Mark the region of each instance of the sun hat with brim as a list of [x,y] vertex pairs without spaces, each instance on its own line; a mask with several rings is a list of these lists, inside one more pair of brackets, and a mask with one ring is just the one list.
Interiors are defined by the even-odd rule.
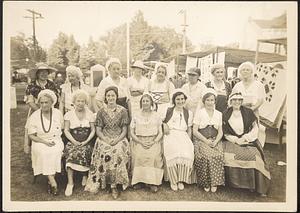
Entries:
[[236,99],[243,100],[244,99],[241,92],[234,92],[236,93],[232,93],[229,97],[228,103],[229,102],[230,104],[231,100]]
[[197,75],[200,76],[201,75],[201,71],[200,68],[194,67],[190,68],[187,72],[187,74],[193,75]]
[[30,70],[29,73],[28,73],[31,78],[36,78],[36,75],[37,71],[42,70],[47,70],[50,75],[51,72],[55,72],[58,70],[54,68],[49,66],[45,63],[39,63],[35,65],[37,66],[36,67]]
[[53,91],[48,89],[45,89],[41,91],[38,95],[38,96],[37,100],[39,101],[41,97],[42,97],[47,94],[48,95],[50,96],[53,102],[52,104],[52,108],[56,103],[57,101],[57,97]]
[[146,66],[145,66],[143,62],[139,60],[135,61],[131,66],[133,68],[139,68],[144,70],[149,69],[151,68]]

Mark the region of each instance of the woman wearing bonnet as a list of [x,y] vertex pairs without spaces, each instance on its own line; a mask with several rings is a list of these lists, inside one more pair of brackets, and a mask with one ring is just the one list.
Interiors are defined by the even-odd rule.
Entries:
[[48,193],[55,195],[58,195],[58,190],[57,183],[55,179],[55,174],[61,172],[61,162],[62,154],[64,147],[61,137],[63,126],[63,115],[58,109],[54,108],[55,103],[57,102],[57,98],[54,92],[48,89],[45,89],[40,92],[37,99],[40,106],[40,108],[33,113],[29,118],[28,133],[29,136],[32,141],[32,150],[31,154],[32,158],[32,164],[34,176],[41,174],[48,177]]

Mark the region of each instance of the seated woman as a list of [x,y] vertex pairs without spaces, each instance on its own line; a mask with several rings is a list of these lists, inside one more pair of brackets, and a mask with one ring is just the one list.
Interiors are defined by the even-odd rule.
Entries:
[[223,112],[223,131],[226,141],[223,142],[225,165],[225,174],[226,184],[232,187],[239,188],[243,188],[258,192],[265,197],[270,185],[270,173],[266,167],[263,150],[259,141],[258,140],[258,129],[257,118],[252,110],[246,107],[242,106],[243,98],[242,93],[234,93],[229,96],[229,104],[232,106]]
[[28,133],[29,137],[32,141],[32,151],[31,149],[32,163],[33,171],[35,176],[40,174],[48,176],[48,194],[58,195],[57,183],[55,179],[55,174],[61,172],[61,161],[64,145],[61,138],[62,131],[63,125],[63,114],[57,109],[53,107],[57,101],[57,97],[53,91],[48,89],[45,89],[40,92],[37,99],[40,106],[40,109],[37,110],[30,116],[28,126]]
[[[95,134],[94,118],[94,114],[88,109],[87,104],[89,100],[89,94],[83,90],[80,89],[75,91],[72,98],[72,102],[74,105],[75,109],[67,112],[64,117],[65,121],[65,127],[64,132],[66,137],[68,141],[65,148],[66,167],[68,176],[68,183],[65,192],[65,196],[71,196],[72,194],[74,184],[73,180],[73,176],[74,170],[77,171],[86,173],[89,169],[91,160],[92,148],[91,141]],[[87,177],[87,174],[84,174],[82,181],[82,185],[85,186]]]
[[216,192],[217,186],[224,185],[224,159],[221,141],[223,135],[222,128],[222,113],[215,109],[217,93],[211,88],[205,90],[202,100],[204,108],[198,108],[194,117],[193,134],[195,154],[194,167],[196,171],[197,175],[197,183],[204,188],[205,192],[213,191],[211,192]]
[[106,188],[107,184],[110,184],[113,198],[117,199],[119,195],[117,185],[122,185],[124,191],[129,185],[128,169],[127,167],[129,162],[130,150],[128,141],[126,137],[127,131],[127,126],[129,123],[128,111],[123,107],[117,104],[116,102],[118,98],[118,88],[114,86],[110,86],[105,89],[104,97],[105,97],[103,106],[99,110],[97,114],[95,123],[97,136],[98,136],[93,150],[90,169],[85,190],[90,192],[97,193],[99,188],[104,189]]
[[161,185],[163,176],[163,165],[162,142],[162,121],[158,113],[153,110],[154,104],[152,97],[148,94],[143,94],[140,100],[140,107],[142,110],[134,114],[130,127],[131,131],[132,142],[132,164],[133,168],[132,181],[132,185],[139,183],[146,183],[150,188],[152,192],[157,192],[158,188],[156,186]]
[[191,140],[192,129],[191,129],[193,118],[193,114],[184,107],[187,97],[184,92],[180,89],[176,89],[172,97],[172,102],[174,106],[167,109],[166,115],[163,123],[164,135],[165,133],[164,142],[164,156],[166,161],[166,165],[167,175],[170,182],[170,186],[172,190],[177,191],[178,189],[183,190],[184,188],[183,182],[187,183],[191,183],[191,175],[193,170],[194,152],[194,148],[193,144]]

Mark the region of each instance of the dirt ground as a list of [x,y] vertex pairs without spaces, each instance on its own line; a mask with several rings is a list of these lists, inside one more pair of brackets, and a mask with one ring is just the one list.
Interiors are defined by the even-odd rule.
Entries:
[[[84,192],[81,183],[81,175],[76,175],[74,191],[72,197],[65,197],[64,192],[66,185],[66,175],[57,175],[59,187],[59,195],[55,197],[47,194],[47,178],[43,176],[38,176],[36,181],[33,185],[33,175],[31,165],[30,157],[23,152],[24,127],[26,119],[28,107],[23,104],[18,104],[18,109],[11,109],[11,119],[10,123],[11,127],[11,185],[11,201],[55,201],[78,200],[112,200],[111,195],[106,191],[102,191],[97,194],[92,194],[88,192]],[[174,192],[170,189],[169,185],[166,181],[159,187],[159,191],[155,194],[145,189],[134,190],[133,188],[126,189],[117,200],[130,201],[211,201],[250,202],[285,202],[286,196],[286,166],[281,166],[277,165],[278,160],[286,162],[286,154],[285,145],[281,151],[276,144],[266,144],[264,148],[266,160],[269,166],[272,178],[270,191],[267,197],[259,197],[256,193],[252,193],[246,190],[236,189],[225,187],[220,187],[216,193],[206,193],[203,189],[193,185],[187,185],[183,191]],[[276,138],[273,132],[267,134],[267,141]]]

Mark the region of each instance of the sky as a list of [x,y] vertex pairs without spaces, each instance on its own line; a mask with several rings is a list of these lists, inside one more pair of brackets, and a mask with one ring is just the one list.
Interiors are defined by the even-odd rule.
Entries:
[[42,14],[44,19],[36,19],[36,37],[40,45],[45,48],[49,48],[55,38],[57,38],[59,32],[63,32],[69,35],[73,34],[76,41],[81,45],[86,44],[91,36],[96,40],[101,36],[105,35],[108,31],[132,19],[139,9],[143,12],[145,20],[151,25],[174,28],[178,33],[182,33],[183,15],[178,12],[184,8],[187,12],[187,36],[192,42],[196,46],[202,43],[212,43],[218,45],[225,45],[233,42],[237,42],[241,41],[244,35],[244,29],[249,17],[257,19],[269,19],[281,15],[287,7],[287,3],[281,2],[196,2],[192,1],[184,2],[173,2],[169,1],[151,2],[152,1],[144,2],[90,2],[79,1],[75,2],[67,1],[45,1],[35,2],[29,1],[19,2],[21,1],[13,2],[4,2],[4,31],[11,36],[15,36],[19,32],[23,32],[27,37],[32,36],[32,19],[23,17],[32,15],[25,9],[32,9]]

